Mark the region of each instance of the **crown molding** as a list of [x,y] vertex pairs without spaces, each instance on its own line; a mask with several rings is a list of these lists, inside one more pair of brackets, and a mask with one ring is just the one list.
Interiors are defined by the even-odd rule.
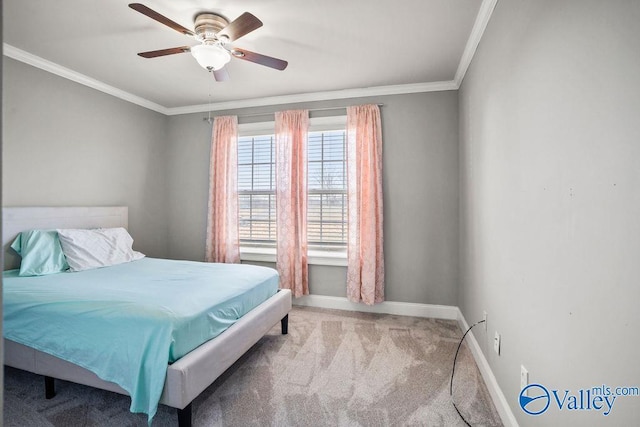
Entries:
[[47,60],[22,50],[6,43],[3,43],[3,55],[75,82],[80,84],[97,90],[126,101],[160,113],[167,115],[167,108],[148,100],[117,88]]
[[453,80],[446,81],[372,87],[297,94],[228,101],[207,104],[178,107],[166,107],[112,86],[17,48],[3,42],[3,54],[8,57],[102,92],[132,103],[168,116],[212,111],[229,110],[244,108],[330,100],[404,94],[440,91],[458,90],[475,53],[498,0],[483,0]]
[[229,101],[198,105],[171,108],[167,108],[166,115],[178,115],[212,111],[229,110],[244,108],[308,102],[353,98],[404,94],[428,92],[456,90],[457,87],[454,81],[445,81],[441,82],[436,82],[372,87],[298,94],[268,97],[240,100]]
[[498,0],[483,0],[481,4],[472,30],[464,50],[454,78],[457,90],[461,84],[474,56],[478,46],[494,10]]

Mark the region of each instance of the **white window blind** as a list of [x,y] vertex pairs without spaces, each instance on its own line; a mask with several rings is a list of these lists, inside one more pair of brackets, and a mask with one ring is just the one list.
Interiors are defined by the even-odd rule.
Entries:
[[347,235],[346,167],[345,158],[345,130],[340,130],[331,131],[309,132],[308,137],[308,200],[307,223],[309,245],[323,246],[327,249],[345,247]]
[[275,212],[275,198],[274,135],[269,135],[240,137],[238,143],[238,176],[239,206],[239,234],[241,243],[250,243],[257,246],[274,246],[276,237]]
[[[346,133],[343,125],[337,127],[333,126],[308,133],[308,202],[307,223],[309,247],[324,250],[342,250],[346,249],[347,229],[346,171]],[[239,227],[241,246],[264,247],[275,247],[276,236],[275,171],[274,134],[255,135],[255,130],[254,135],[240,136],[238,144]]]

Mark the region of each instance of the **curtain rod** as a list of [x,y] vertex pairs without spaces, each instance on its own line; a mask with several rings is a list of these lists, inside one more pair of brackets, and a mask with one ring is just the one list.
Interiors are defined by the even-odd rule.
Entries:
[[[323,111],[338,110],[343,110],[348,107],[344,106],[342,107],[330,107],[318,108],[308,109],[309,112]],[[253,113],[237,115],[237,117],[248,117],[263,116],[275,114],[275,112],[264,112],[260,113]],[[203,121],[211,122],[213,117],[203,117]],[[385,105],[381,103],[375,105],[379,107],[383,107]]]

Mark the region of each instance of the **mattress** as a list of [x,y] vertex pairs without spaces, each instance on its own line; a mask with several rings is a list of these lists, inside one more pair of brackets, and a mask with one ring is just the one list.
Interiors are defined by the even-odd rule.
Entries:
[[4,273],[4,338],[35,348],[88,369],[104,380],[119,384],[131,397],[131,412],[145,412],[151,419],[155,413],[164,383],[167,365],[224,331],[242,316],[277,292],[278,280],[277,271],[265,267],[231,264],[217,264],[145,258],[141,260],[115,266],[73,273],[64,273],[35,277],[18,277],[16,269]]

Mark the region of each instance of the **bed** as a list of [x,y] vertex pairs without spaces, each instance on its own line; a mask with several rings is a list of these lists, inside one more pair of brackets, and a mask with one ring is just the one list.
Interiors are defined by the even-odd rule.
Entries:
[[[167,366],[159,403],[178,409],[179,426],[190,426],[192,417],[191,402],[221,374],[276,324],[280,321],[283,335],[287,333],[288,312],[291,308],[291,295],[289,290],[275,290],[273,295],[246,313],[220,334],[182,355],[178,350],[175,355],[176,360]],[[3,208],[3,247],[5,258],[5,270],[17,268],[19,260],[8,247],[19,232],[32,229],[120,227],[126,228],[128,224],[128,211],[126,207],[110,207],[84,208]],[[90,370],[27,345],[4,338],[5,365],[44,375],[45,381],[46,398],[54,396],[54,377],[131,396],[121,385],[103,380]],[[133,262],[123,267],[122,275],[130,274],[128,269],[139,266],[159,270],[155,260],[148,259]],[[58,280],[67,273],[57,274]],[[201,267],[214,268],[213,264]],[[173,263],[169,268],[175,268]]]

